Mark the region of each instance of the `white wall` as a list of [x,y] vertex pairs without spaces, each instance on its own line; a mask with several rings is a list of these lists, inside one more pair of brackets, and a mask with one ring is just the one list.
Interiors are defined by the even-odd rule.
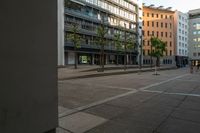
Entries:
[[[177,55],[182,56],[188,56],[188,31],[189,33],[188,26],[189,28],[188,23],[188,15],[179,11],[176,11],[175,16],[176,30],[175,28],[176,32],[176,51]],[[185,40],[182,40],[182,36],[184,39]],[[186,37],[187,39],[186,41],[185,39]],[[178,17],[181,16],[181,18]],[[181,19],[184,18],[184,20]],[[181,27],[183,26],[184,24],[184,27]],[[185,28],[186,25],[187,28]],[[179,37],[180,35],[181,39]],[[178,51],[181,50],[181,52]],[[178,24],[180,23],[181,25]],[[185,20],[186,18],[186,22]],[[185,33],[186,31],[186,35]]]

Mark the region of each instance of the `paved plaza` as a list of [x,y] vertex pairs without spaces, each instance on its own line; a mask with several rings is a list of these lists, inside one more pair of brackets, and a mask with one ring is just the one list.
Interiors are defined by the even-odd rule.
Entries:
[[156,76],[152,74],[154,72],[148,72],[119,75],[114,75],[99,77],[86,78],[82,79],[60,80],[58,81],[59,97],[59,124],[58,133],[200,133],[200,72],[195,72],[191,75],[188,68],[182,68],[182,69],[159,71],[160,75]]

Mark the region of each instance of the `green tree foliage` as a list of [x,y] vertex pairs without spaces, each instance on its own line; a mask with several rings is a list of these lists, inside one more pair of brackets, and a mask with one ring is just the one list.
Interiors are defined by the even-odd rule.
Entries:
[[157,75],[157,71],[156,67],[160,65],[160,57],[162,57],[163,56],[165,51],[166,51],[166,42],[165,42],[160,39],[156,37],[152,37],[151,40],[152,49],[153,49],[155,50],[151,51],[150,55],[156,58],[155,73],[155,75]]
[[[129,53],[130,57],[130,61],[131,61],[131,54],[135,49],[135,45],[136,47],[135,42],[135,41],[133,37],[129,37],[127,40],[127,44],[126,48],[127,46],[127,50]],[[130,62],[130,63],[131,63],[132,62]]]
[[114,41],[117,52],[117,56],[116,63],[118,66],[119,62],[118,64],[119,59],[119,55],[123,50],[121,39],[121,35],[118,33],[119,34],[115,34],[114,37]]
[[65,39],[69,39],[72,43],[74,48],[75,55],[75,59],[74,68],[77,69],[78,61],[78,56],[77,49],[81,48],[80,47],[81,39],[81,37],[78,33],[79,27],[78,29],[78,24],[74,23],[71,25],[70,33],[68,33],[65,35]]
[[103,24],[101,24],[97,29],[97,40],[96,41],[97,43],[100,47],[101,52],[100,53],[100,60],[101,72],[105,71],[104,70],[104,57],[105,59],[104,54],[104,48],[106,44],[106,38],[105,37],[107,33],[107,30]]

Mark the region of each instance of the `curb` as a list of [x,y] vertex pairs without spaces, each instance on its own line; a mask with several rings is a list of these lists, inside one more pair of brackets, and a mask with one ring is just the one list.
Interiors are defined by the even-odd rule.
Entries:
[[[71,77],[63,78],[57,79],[61,81],[63,80],[78,79],[84,78],[99,77],[105,76],[116,75],[120,75],[133,73],[142,72],[150,72],[155,70],[153,69],[148,69],[144,70],[140,70],[142,71],[138,70],[132,70],[128,71],[130,70],[125,71],[106,73],[100,73],[90,74],[81,76],[77,76]],[[172,70],[177,69],[179,68],[175,67],[170,67],[168,68],[159,68],[158,71]]]

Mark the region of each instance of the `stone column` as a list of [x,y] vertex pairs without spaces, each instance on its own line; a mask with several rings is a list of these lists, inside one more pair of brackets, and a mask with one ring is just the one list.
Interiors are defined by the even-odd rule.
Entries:
[[58,124],[58,101],[57,78],[57,42],[58,44],[57,35],[57,0],[0,0],[0,14],[1,18],[0,25],[1,32],[0,47],[0,59],[1,63],[0,68],[0,108],[0,133],[43,133],[49,131],[54,131]]

